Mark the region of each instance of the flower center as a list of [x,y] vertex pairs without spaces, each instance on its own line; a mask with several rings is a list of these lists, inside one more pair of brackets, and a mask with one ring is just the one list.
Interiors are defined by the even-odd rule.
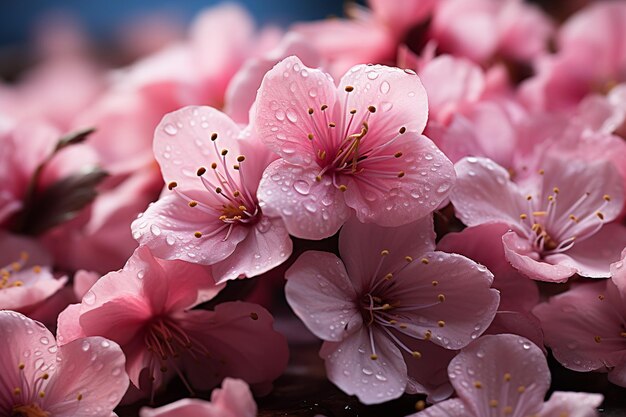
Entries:
[[217,144],[218,135],[214,132],[211,137],[214,146],[214,150],[220,162],[213,162],[209,168],[213,174],[212,179],[207,168],[201,166],[197,169],[196,174],[205,189],[211,193],[211,203],[197,201],[179,190],[177,182],[170,182],[167,187],[187,201],[189,207],[208,213],[223,223],[221,227],[211,228],[209,232],[201,230],[194,232],[195,238],[210,237],[225,232],[224,242],[228,239],[234,226],[238,224],[250,225],[256,223],[261,217],[261,213],[255,193],[250,191],[247,187],[244,167],[245,155],[238,155],[235,164],[231,165],[227,162],[228,149],[218,149]]
[[11,417],[47,417],[51,414],[41,409],[38,404],[31,404],[18,406],[13,407],[12,413]]
[[575,243],[586,239],[598,232],[606,221],[603,211],[611,200],[610,195],[604,195],[594,208],[592,204],[590,209],[590,193],[586,192],[581,196],[569,207],[563,208],[558,206],[560,188],[554,187],[551,194],[547,196],[547,201],[542,201],[534,198],[530,195],[526,196],[528,211],[519,215],[523,233],[536,251],[543,255],[547,255],[564,252],[573,247]]
[[[330,118],[329,106],[325,104],[317,110],[311,107],[307,109],[311,119],[312,131],[307,136],[317,164],[321,169],[316,177],[316,181],[321,181],[324,175],[329,175],[332,179],[334,186],[342,191],[348,189],[341,177],[359,175],[359,179],[366,182],[382,192],[388,192],[387,188],[376,183],[376,179],[386,179],[401,178],[405,175],[404,171],[398,170],[396,162],[388,163],[402,157],[402,152],[395,152],[389,147],[406,132],[406,128],[402,127],[397,135],[388,141],[381,144],[372,144],[370,137],[370,116],[377,112],[377,108],[371,104],[366,110],[360,112],[356,109],[349,110],[350,116],[346,118],[341,114],[341,119],[338,123]],[[346,86],[343,109],[349,109],[350,94],[354,91],[354,86]]]
[[[26,252],[22,252],[19,259],[7,265],[0,269],[0,290],[15,287],[19,287],[24,285],[24,282],[20,280],[18,276],[15,276],[21,271],[23,271],[25,263],[29,260],[29,254]],[[41,272],[41,266],[35,266],[31,269],[36,273]]]

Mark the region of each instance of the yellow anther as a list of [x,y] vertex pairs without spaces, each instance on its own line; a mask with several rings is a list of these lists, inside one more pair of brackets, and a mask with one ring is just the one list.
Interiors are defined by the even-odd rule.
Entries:
[[332,122],[331,122],[327,125],[331,128],[332,128],[336,127],[336,123]]
[[489,406],[492,408],[497,408],[498,406],[498,401],[494,399],[493,399],[489,401]]
[[507,406],[503,408],[503,414],[507,415],[512,414],[513,410],[512,406]]
[[520,216],[519,216],[521,220],[526,220],[528,216],[525,214],[520,214]]
[[401,329],[406,329],[408,326],[406,324],[402,323],[397,326]]
[[612,200],[611,199],[610,195],[606,194],[603,197],[604,200],[608,202]]
[[510,373],[505,373],[504,375],[504,379],[507,383],[508,382],[510,381],[512,377]]
[[403,153],[402,152],[398,152],[394,154],[395,159],[396,158],[398,158],[402,157]]
[[527,195],[526,199],[529,201],[532,200],[532,196],[531,195]]
[[206,168],[204,167],[200,167],[199,169],[198,167],[196,174],[197,176],[201,176],[205,174],[206,172]]
[[221,154],[222,156],[226,156],[228,154],[228,150],[226,149],[222,149]]
[[44,391],[40,391],[39,393],[39,397],[42,398],[46,397],[45,396],[45,392]]
[[596,343],[601,343],[601,337],[597,335],[593,337],[595,338],[594,339]]
[[355,109],[351,109],[349,113],[353,115],[356,114],[357,110]]
[[83,395],[79,393],[77,396],[77,400],[80,401],[83,399]]
[[313,108],[309,108],[308,110],[308,114],[311,115],[314,113],[314,109]]
[[168,184],[168,188],[169,190],[173,190],[178,185],[177,182],[173,181],[169,183]]
[[198,231],[194,233],[194,236],[197,238],[201,238],[203,236],[201,232]]
[[431,286],[436,286],[440,283],[436,280],[433,280],[431,284],[433,285]]
[[404,134],[406,131],[406,126],[405,128],[404,126],[400,128],[399,131],[400,134]]
[[237,157],[237,161],[240,163],[244,161],[245,161],[245,156],[243,155],[241,155]]
[[597,213],[596,211],[596,215],[600,220],[604,220],[604,215],[603,213],[598,211]]
[[259,317],[257,313],[255,312],[251,312],[250,314],[250,318],[253,320],[258,320]]
[[414,259],[410,256],[405,256],[405,261],[410,262],[414,261],[412,260]]
[[404,171],[400,171],[397,175],[398,178],[401,178],[405,176],[405,172]]
[[370,354],[370,359],[372,360],[376,360],[378,359],[378,355],[374,354],[372,354],[371,356]]
[[598,294],[598,298],[601,302],[602,301],[605,299],[605,296],[601,294],[599,296]]
[[13,394],[17,396],[18,395],[20,395],[22,391],[21,388],[18,387],[14,388],[13,393]]
[[432,332],[429,330],[427,330],[424,335],[424,339],[426,340],[430,340],[432,337]]
[[218,134],[216,133],[212,133],[211,138],[212,141],[214,141],[218,138]]
[[25,364],[21,363],[18,365],[18,369],[20,370],[24,370],[25,368]]
[[416,402],[415,407],[416,411],[422,411],[426,408],[426,404],[425,401],[421,400],[420,400]]
[[217,169],[217,165],[218,167],[217,163],[213,162],[211,165],[211,167],[213,170]]
[[414,358],[419,359],[423,356],[422,355],[419,351],[412,351],[411,354]]
[[193,200],[191,201],[189,201],[188,204],[189,207],[196,207],[198,204],[198,202]]
[[539,175],[544,175],[545,173],[544,169],[539,169],[538,172]]
[[438,296],[437,297],[440,302],[444,302],[445,300],[446,299],[444,294],[438,294]]
[[517,388],[518,393],[524,393],[526,389],[526,387],[522,385]]
[[321,111],[325,111],[328,107],[328,105],[324,104],[320,107]]
[[354,89],[354,87],[352,86],[346,86],[345,89],[346,92],[352,92]]
[[557,194],[561,191],[559,189],[558,187],[554,187],[553,190],[554,193]]
[[341,185],[340,184],[339,189],[341,192],[345,192],[347,190],[347,186],[345,185]]
[[386,311],[392,309],[392,306],[390,304],[386,303],[381,307],[383,311]]
[[389,250],[385,249],[383,249],[380,253],[381,256],[385,256],[389,255],[390,251],[389,253]]
[[475,381],[474,383],[474,387],[478,389],[481,389],[483,386],[481,382],[479,381]]
[[429,264],[429,260],[426,258],[421,258],[421,260],[420,260],[422,264]]
[[371,104],[368,108],[368,109],[371,113],[375,113],[376,111],[376,107],[372,105]]
[[441,320],[437,322],[437,325],[440,327],[444,327],[445,325],[445,321]]
[[311,133],[310,132],[307,136],[308,139],[312,141],[314,139],[314,135]]

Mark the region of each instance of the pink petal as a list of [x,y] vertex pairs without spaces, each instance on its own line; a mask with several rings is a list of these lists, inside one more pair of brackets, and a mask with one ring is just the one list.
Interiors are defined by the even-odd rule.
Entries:
[[[567,292],[551,298],[549,302],[538,305],[532,312],[540,319],[543,328],[546,345],[550,347],[556,359],[567,368],[583,372],[621,365],[626,362],[626,352],[623,346],[623,340],[620,336],[622,329],[622,318],[625,312],[616,288],[607,287],[607,281],[576,286]],[[598,336],[600,342],[595,341]]]
[[[395,228],[389,228],[371,224],[364,224],[355,219],[349,220],[344,226],[339,237],[339,249],[353,284],[359,293],[368,288],[372,279],[379,277],[373,275],[380,269],[379,274],[384,275],[388,272],[394,270],[407,262],[406,256],[417,259],[427,252],[434,250],[435,244],[435,234],[432,216],[426,216],[420,220],[404,226]],[[385,249],[390,253],[383,258],[380,253]]]
[[502,238],[506,257],[513,267],[521,273],[529,278],[541,281],[554,282],[565,282],[571,276],[577,272],[574,268],[563,265],[554,265],[538,259],[539,256],[530,245],[527,239],[521,237],[515,232],[511,231],[506,233]]
[[235,279],[242,275],[246,277],[255,277],[272,269],[286,261],[292,253],[292,242],[281,218],[271,218],[263,217],[250,231],[244,240],[239,243],[232,255],[212,266],[212,272],[217,283],[222,283],[228,280]]
[[450,195],[450,200],[454,205],[456,214],[466,225],[471,226],[491,222],[503,222],[513,226],[519,222],[519,215],[527,210],[527,204],[525,198],[515,184],[510,181],[509,173],[503,168],[486,158],[467,157],[454,164],[457,175],[457,182]]
[[90,337],[84,339],[80,339],[63,346],[59,349],[60,365],[48,384],[45,402],[50,405],[45,409],[54,415],[78,414],[85,413],[99,417],[109,417],[112,409],[116,407],[122,398],[129,384],[127,375],[124,369],[125,365],[125,360],[123,352],[117,344],[101,337]]
[[545,258],[551,263],[561,265],[575,269],[581,276],[595,278],[608,278],[610,275],[609,265],[619,260],[623,248],[626,247],[626,227],[616,223],[612,223],[603,226],[601,230],[592,236],[582,241],[575,244],[572,248],[565,252],[560,254],[551,255]]
[[[400,152],[403,156],[395,160],[393,166],[388,162],[363,164],[365,171],[358,176],[347,176],[347,190],[345,194],[346,204],[354,209],[360,221],[389,227],[400,226],[430,214],[448,195],[455,181],[454,169],[447,157],[426,137],[406,131],[401,139],[389,147],[390,154]],[[390,177],[380,178],[373,174],[368,174],[367,169],[392,171]],[[404,172],[403,177],[397,177],[400,171]]]
[[321,181],[314,180],[321,169],[316,165],[304,167],[293,165],[283,160],[278,160],[268,166],[259,185],[258,195],[261,207],[266,216],[282,216],[288,232],[292,235],[300,238],[318,240],[333,235],[350,216],[351,211],[345,204],[343,193],[332,184],[330,178],[324,176]]
[[[214,214],[206,213],[196,207],[189,207],[188,202],[173,193],[165,196],[149,206],[145,213],[132,224],[133,235],[140,244],[150,247],[155,256],[165,259],[178,259],[188,262],[210,265],[225,259],[233,253],[240,242],[250,233],[247,227],[235,224],[229,234],[225,223],[218,219]],[[199,231],[204,235],[198,239],[195,233]]]
[[258,90],[265,74],[273,68],[281,59],[294,55],[301,59],[303,63],[309,67],[317,67],[320,60],[319,53],[311,46],[306,38],[292,32],[286,34],[279,45],[265,56],[257,59],[253,58],[246,61],[238,72],[234,75],[227,88],[224,99],[225,103],[224,111],[238,123],[248,123],[250,112]]
[[610,265],[610,269],[612,281],[616,286],[619,289],[620,293],[626,295],[626,268],[623,267],[626,265],[626,246],[621,255],[620,260]]
[[458,349],[464,347],[483,332],[489,325],[493,319],[499,303],[499,295],[497,291],[490,288],[494,276],[484,266],[478,265],[469,259],[459,255],[440,252],[430,252],[423,255],[421,261],[417,259],[392,278],[396,285],[387,292],[386,296],[393,300],[401,300],[401,304],[406,306],[402,313],[407,318],[406,322],[407,330],[401,330],[407,334],[422,336],[428,332],[432,334],[432,342],[448,349]]
[[161,407],[152,409],[145,407],[141,408],[139,415],[142,417],[232,417],[229,415],[224,415],[222,410],[219,409],[209,402],[201,399],[192,399],[186,398],[174,402]]
[[[31,384],[42,372],[54,370],[56,364],[55,341],[53,336],[47,328],[41,323],[34,321],[19,313],[3,310],[0,314],[0,338],[3,342],[3,353],[0,357],[0,390],[4,393],[12,393],[17,386],[23,390],[30,389]],[[12,404],[3,398],[0,402],[0,410],[10,415]],[[24,363],[24,369],[20,372],[19,365]]]
[[539,320],[531,312],[503,311],[498,311],[489,327],[484,333],[494,335],[506,333],[522,336],[541,348],[545,355],[547,352],[544,345],[544,337]]
[[80,324],[81,304],[70,304],[58,315],[57,324],[57,341],[59,346],[61,346],[77,339],[86,337],[86,334]]
[[340,341],[347,337],[353,332],[361,328],[363,324],[361,316],[357,306],[357,294],[342,262],[332,253],[314,251],[308,251],[301,255],[285,274],[287,281],[285,288],[285,295],[290,306],[298,317],[303,321],[309,330],[322,339],[332,341]]
[[355,88],[347,97],[343,116],[349,119],[349,110],[365,111],[370,106],[374,106],[377,110],[370,115],[368,122],[369,126],[367,137],[371,142],[366,146],[373,147],[381,145],[397,135],[400,128],[405,127],[409,132],[422,133],[426,125],[428,114],[428,101],[425,90],[418,76],[412,71],[405,71],[400,69],[378,65],[360,65],[354,67],[343,76],[339,84],[339,91],[343,92],[346,86],[351,86]]
[[440,240],[437,247],[441,251],[461,254],[486,266],[495,276],[493,287],[500,291],[500,301],[499,310],[510,310],[529,311],[538,303],[539,293],[535,283],[516,271],[505,258],[502,243],[502,236],[510,229],[505,224],[495,223],[466,228],[461,233],[449,233]]
[[220,389],[214,389],[211,395],[211,402],[225,411],[233,413],[233,417],[256,417],[257,413],[257,407],[249,387],[244,381],[231,378],[225,378]]
[[428,19],[435,8],[438,2],[437,0],[400,0],[393,3],[383,0],[369,0],[367,3],[372,10],[375,16],[389,25],[389,29],[397,33],[402,36],[406,30]]
[[543,351],[523,337],[507,334],[494,336],[484,336],[466,348],[449,364],[449,375],[457,393],[474,415],[479,416],[491,415],[493,411],[489,404],[491,400],[497,401],[497,408],[500,410],[509,405],[516,415],[530,415],[540,410],[544,396],[550,385],[550,372]]
[[15,287],[3,288],[0,292],[0,309],[15,310],[27,313],[33,310],[39,303],[43,302],[56,293],[64,286],[67,281],[67,277],[62,277],[58,279],[54,278],[53,274],[47,268],[37,272],[30,270],[22,271],[11,276],[11,281],[19,281],[24,283],[24,285]]
[[[193,187],[203,189],[202,182],[196,177],[196,171],[201,167],[209,168],[212,162],[221,163],[221,155],[218,153],[227,143],[231,153],[236,154],[233,158],[237,158],[239,149],[235,145],[240,129],[229,117],[217,110],[209,107],[189,106],[166,115],[156,129],[154,143],[154,152],[166,183],[177,181],[183,191]],[[215,144],[210,138],[215,132],[218,136]],[[216,143],[218,147],[218,152],[213,148]]]
[[79,320],[80,325],[87,336],[102,336],[114,341],[123,346],[131,342],[146,324],[146,322],[151,316],[150,308],[145,305],[145,300],[126,296],[105,303],[100,307],[87,311],[82,311]]
[[309,133],[315,132],[315,119],[309,113],[309,107],[318,113],[321,106],[326,105],[333,109],[340,109],[335,104],[337,100],[336,88],[331,77],[322,71],[305,67],[297,57],[293,56],[281,61],[265,75],[257,96],[254,124],[262,140],[270,149],[278,154],[289,163],[306,166],[312,163],[314,154],[307,137]]
[[198,366],[198,361],[186,356],[184,366],[192,386],[202,390],[213,387],[225,376],[243,379],[250,384],[271,382],[282,374],[287,364],[288,350],[285,337],[273,330],[273,318],[265,309],[255,304],[240,302],[227,302],[217,306],[214,312],[196,310],[178,314],[179,325],[192,337],[208,349],[212,356],[204,360],[213,373],[207,374],[205,366]]
[[348,395],[356,395],[362,404],[376,404],[400,397],[404,392],[407,381],[407,372],[406,365],[398,348],[387,338],[373,330],[373,338],[378,359],[373,361],[370,356],[374,353],[371,348],[370,339],[367,329],[363,328],[359,331],[353,333],[340,342],[325,342],[320,351],[320,357],[325,358],[327,378]]
[[577,392],[564,392],[554,391],[548,401],[543,406],[537,417],[549,417],[559,415],[566,415],[569,417],[595,417],[599,415],[597,409],[605,398],[600,394],[596,394]]
[[409,417],[479,417],[478,415],[474,415],[466,406],[462,400],[455,398],[438,403],[420,412],[406,416]]

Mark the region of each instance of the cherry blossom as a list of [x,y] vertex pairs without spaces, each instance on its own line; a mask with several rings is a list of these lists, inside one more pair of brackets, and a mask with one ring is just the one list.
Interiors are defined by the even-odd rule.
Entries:
[[398,228],[386,228],[375,225],[364,225],[353,219],[340,232],[340,252],[343,262],[333,254],[315,251],[305,252],[287,272],[286,297],[293,310],[314,334],[325,340],[319,355],[326,360],[327,377],[347,393],[357,395],[360,401],[367,404],[383,402],[400,396],[406,389],[410,392],[426,392],[440,400],[437,390],[445,392],[448,381],[437,377],[439,368],[443,368],[453,354],[449,349],[460,349],[480,335],[493,319],[499,300],[498,292],[489,288],[493,277],[487,269],[460,255],[435,252],[432,219],[428,217],[417,222]]
[[291,255],[292,244],[281,218],[268,216],[261,208],[257,200],[256,191],[263,171],[276,157],[247,131],[243,131],[227,116],[212,108],[191,106],[166,115],[156,130],[154,147],[168,190],[132,225],[133,235],[141,245],[148,245],[156,256],[167,259],[177,259],[212,266],[214,278],[219,282],[244,276],[251,277],[263,273],[284,262]]
[[466,157],[456,164],[458,182],[450,198],[460,219],[469,227],[495,222],[503,223],[512,228],[502,238],[506,258],[519,271],[530,278],[547,281],[562,282],[575,273],[591,277],[609,277],[608,265],[618,259],[622,247],[626,245],[626,229],[621,225],[610,223],[621,212],[624,202],[623,181],[611,163],[606,161],[589,162],[559,158],[553,155],[544,158],[537,174],[522,185],[512,182],[508,172],[488,158]]
[[589,417],[598,415],[596,409],[604,398],[600,394],[553,392],[548,402],[543,401],[550,384],[550,374],[546,360],[542,351],[528,340],[519,336],[508,334],[495,335],[484,336],[461,351],[459,355],[452,360],[448,368],[451,381],[459,397],[436,404],[409,417],[494,417],[503,415],[548,417],[558,415],[573,415]]
[[58,347],[52,334],[42,324],[15,312],[4,310],[0,312],[0,338],[3,342],[3,354],[0,359],[0,415],[7,416],[42,417],[47,416],[69,417],[87,415],[97,417],[110,417],[113,409],[119,403],[129,384],[127,375],[124,370],[125,358],[120,348],[116,343],[101,337],[92,337],[75,340],[71,343]]
[[214,311],[190,310],[193,306],[212,298],[219,290],[205,267],[180,261],[165,261],[154,258],[148,248],[140,247],[130,259],[124,269],[104,276],[85,294],[80,304],[71,305],[59,316],[59,342],[65,344],[81,337],[98,335],[110,338],[121,346],[127,358],[127,370],[132,384],[146,393],[154,392],[177,373],[191,392],[212,388],[225,376],[241,378],[252,384],[267,384],[280,375],[286,365],[287,349],[285,338],[272,330],[272,318],[266,310],[257,305],[241,302],[231,302],[218,305]]
[[446,197],[454,181],[454,173],[449,161],[428,138],[420,135],[425,126],[427,117],[427,101],[424,89],[419,79],[413,72],[381,66],[357,65],[343,77],[337,87],[331,77],[320,70],[305,67],[297,57],[288,57],[266,74],[258,93],[254,125],[264,143],[282,157],[267,167],[259,187],[259,198],[266,213],[281,215],[290,234],[306,239],[320,239],[333,235],[354,211],[359,221],[389,226],[407,224],[432,212]]

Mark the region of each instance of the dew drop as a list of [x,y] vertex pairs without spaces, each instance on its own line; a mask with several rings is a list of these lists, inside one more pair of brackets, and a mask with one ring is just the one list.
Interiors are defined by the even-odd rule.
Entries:
[[154,236],[158,236],[161,234],[161,230],[156,224],[152,224],[150,227],[150,231]]
[[386,94],[390,91],[390,85],[387,81],[383,81],[380,85],[380,89],[379,87],[381,93]]
[[44,344],[42,345],[47,345],[49,344],[49,340],[46,336],[40,338],[40,343]]
[[470,163],[474,164],[478,162],[477,158],[475,157],[469,157],[468,156],[467,161]]
[[310,184],[307,182],[303,180],[298,180],[294,182],[294,189],[299,193],[302,195],[307,195],[310,191]]
[[286,115],[289,121],[293,122],[291,123],[296,123],[298,119],[298,117],[295,111],[291,108],[290,107],[287,111]]
[[282,121],[285,119],[285,112],[279,109],[275,112],[275,116],[277,120]]
[[483,350],[479,350],[476,352],[476,356],[479,358],[484,358],[485,356],[485,352]]
[[90,291],[87,292],[83,298],[82,302],[83,302],[87,305],[91,305],[95,303],[96,299],[96,296],[94,292],[90,290]]
[[87,341],[83,341],[81,348],[84,352],[86,352],[90,350],[91,346],[89,342]]
[[315,213],[317,210],[317,205],[310,201],[305,201],[303,205],[304,205],[305,209],[311,213]]
[[376,71],[370,71],[368,72],[367,73],[367,78],[371,80],[374,80],[378,78],[379,77],[379,73]]
[[376,374],[375,376],[378,380],[383,382],[387,381],[387,379],[384,375],[380,374]]
[[363,374],[368,375],[368,376],[373,374],[373,371],[371,369],[367,368],[362,368],[362,370]]
[[164,126],[164,130],[167,134],[172,136],[177,134],[178,132],[178,128],[174,125],[170,123],[168,123]]
[[174,245],[176,240],[175,241],[175,237],[172,235],[167,235],[166,238],[166,244],[170,246]]
[[522,345],[523,349],[528,350],[531,348],[531,343],[526,341],[522,343]]
[[316,89],[315,88],[311,88],[309,91],[309,96],[313,98],[317,96],[317,94],[318,94]]
[[303,78],[307,78],[309,75],[308,71],[306,69],[302,69],[300,72],[300,74]]

